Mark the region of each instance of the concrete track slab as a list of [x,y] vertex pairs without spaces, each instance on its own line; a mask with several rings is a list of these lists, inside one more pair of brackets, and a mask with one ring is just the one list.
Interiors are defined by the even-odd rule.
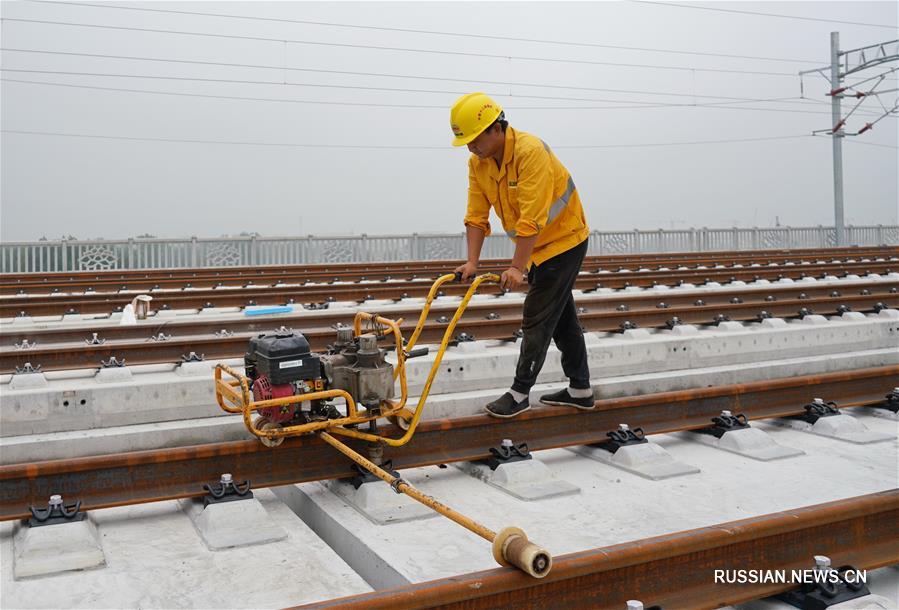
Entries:
[[[222,414],[216,405],[209,404],[202,407],[204,412],[214,416],[82,430],[0,437],[0,463],[14,463],[108,453],[244,439],[252,437],[244,427],[240,416]],[[594,381],[594,393],[599,399],[763,380],[792,376],[825,373],[899,363],[899,350],[890,348],[819,357],[773,360],[760,363],[609,377]],[[504,391],[505,387],[472,391],[458,391],[464,386],[460,384],[456,392],[429,396],[423,416],[426,420],[483,413],[483,406]],[[542,383],[532,388],[531,401],[536,405],[541,394],[559,389],[561,380],[550,383]],[[506,382],[505,377],[496,373],[493,385]],[[169,409],[163,412],[168,418],[177,414],[177,409]],[[149,415],[135,406],[133,411],[145,418]],[[409,405],[417,405],[417,397],[412,396]],[[182,418],[193,412],[185,407]]]
[[1,581],[0,604],[4,608],[276,608],[370,591],[370,587],[301,521],[267,489],[257,494],[270,517],[288,532],[288,538],[280,542],[212,552],[207,549],[187,517],[174,501],[97,511],[93,513],[107,559],[106,568],[54,575],[19,581],[12,580],[11,524],[0,524]]
[[[524,503],[455,469],[423,468],[403,472],[404,478],[428,494],[495,530],[511,525],[521,527],[533,541],[548,548],[554,554],[562,554],[895,488],[899,481],[899,426],[884,419],[866,417],[864,422],[877,432],[894,434],[893,442],[877,444],[877,450],[774,426],[767,431],[777,443],[802,450],[806,454],[787,460],[763,462],[684,440],[674,435],[656,435],[649,437],[678,460],[701,466],[701,474],[653,481],[596,463],[563,449],[535,453],[555,475],[580,487],[582,493]],[[356,547],[364,547],[355,569],[377,572],[381,564],[392,577],[417,582],[494,567],[489,543],[444,518],[430,519],[425,526],[418,522],[376,526],[315,483],[279,488],[280,497],[294,497],[297,503],[315,506],[317,511],[328,515],[327,536],[353,536]]]

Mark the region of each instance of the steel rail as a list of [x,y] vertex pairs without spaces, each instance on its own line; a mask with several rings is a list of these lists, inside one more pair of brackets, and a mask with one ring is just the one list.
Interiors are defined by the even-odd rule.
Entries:
[[[84,337],[76,343],[37,343],[26,349],[11,349],[5,344],[0,351],[0,373],[12,373],[28,364],[41,366],[44,371],[100,367],[103,361],[109,362],[111,358],[133,364],[177,363],[192,351],[208,359],[236,358],[244,355],[248,339],[260,331],[269,331],[286,324],[286,320],[271,319],[252,322],[253,328],[217,335],[166,335],[165,327],[154,336],[165,335],[165,340],[153,340],[153,336],[141,339],[107,340],[100,344],[85,343],[93,337]],[[661,308],[654,306],[628,310],[583,308],[578,317],[584,330],[594,332],[618,332],[629,324],[644,328],[662,328],[675,323],[703,325],[715,324],[720,320],[743,321],[759,321],[761,315],[786,318],[801,317],[803,309],[820,314],[839,314],[840,307],[856,312],[871,312],[883,307],[899,308],[899,293],[886,292],[881,294],[826,296],[811,298],[768,301],[761,299],[735,303],[695,304]],[[456,328],[458,338],[464,334],[476,339],[514,339],[522,321],[520,304],[516,304],[494,319],[487,319],[482,308],[474,309],[463,315]],[[322,324],[333,318],[308,316],[297,330],[303,333],[314,351],[324,351],[335,339],[334,328]],[[440,342],[446,328],[446,317],[439,319],[440,311],[432,312],[421,332],[419,343]],[[400,325],[405,335],[411,332],[417,320],[414,315]]]
[[[0,280],[0,295],[14,294],[21,289],[31,287],[43,289],[108,286],[120,287],[123,281],[134,283],[128,289],[147,290],[155,284],[181,287],[185,281],[193,284],[214,286],[216,282],[242,281],[264,278],[282,280],[286,277],[321,277],[329,279],[335,276],[356,279],[366,274],[375,280],[388,275],[407,275],[411,273],[437,273],[461,264],[462,260],[406,261],[383,263],[363,263],[245,266],[218,268],[149,269],[5,274]],[[780,250],[714,251],[699,253],[640,254],[626,255],[595,255],[585,258],[584,268],[611,267],[629,264],[654,265],[660,266],[675,263],[679,265],[752,264],[815,262],[827,257],[860,258],[899,256],[899,247],[881,247]],[[509,259],[486,259],[481,264],[486,271],[508,265]]]
[[899,488],[881,492],[814,505],[554,557],[552,571],[540,581],[511,568],[499,568],[300,606],[304,609],[389,610],[459,609],[470,610],[504,608],[570,610],[620,610],[629,599],[639,599],[647,606],[694,610],[711,609],[767,597],[798,587],[794,584],[769,582],[738,584],[715,583],[715,570],[785,570],[787,574],[811,568],[814,555],[828,555],[836,566],[850,565],[858,569],[870,570],[899,562]]
[[[621,423],[643,428],[647,435],[708,427],[711,419],[725,409],[755,419],[792,416],[803,413],[803,406],[816,397],[836,401],[840,407],[882,404],[888,392],[899,384],[899,365],[883,367],[732,385],[599,400],[593,412],[557,407],[536,408],[516,418],[501,421],[484,415],[422,422],[411,442],[400,448],[384,447],[384,458],[393,461],[394,468],[401,469],[489,457],[489,449],[505,438],[527,443],[532,451],[600,442]],[[352,476],[351,463],[314,435],[290,438],[277,448],[269,448],[253,440],[0,466],[0,520],[25,518],[28,506],[43,506],[51,494],[61,494],[70,501],[80,500],[85,510],[204,495],[203,484],[217,481],[222,473],[231,473],[236,480],[249,480],[257,488]],[[348,444],[365,455],[365,445],[348,439]],[[399,433],[393,428],[384,428],[386,434]]]
[[[34,298],[59,293],[95,292],[99,294],[139,294],[157,290],[172,290],[214,288],[270,287],[280,284],[381,281],[426,278],[433,278],[457,266],[458,261],[435,261],[416,267],[409,265],[383,270],[365,268],[359,269],[329,269],[283,268],[231,274],[227,272],[206,273],[198,272],[188,277],[167,277],[151,276],[135,279],[118,278],[114,279],[78,280],[60,283],[48,283],[46,278],[41,282],[31,281],[5,285],[0,284],[0,299],[15,297]],[[828,260],[820,257],[775,257],[731,259],[724,264],[715,260],[653,261],[649,260],[610,264],[587,257],[581,269],[586,272],[620,271],[630,267],[637,267],[645,271],[664,271],[709,268],[722,269],[737,269],[752,265],[759,266],[807,266],[826,263],[875,262],[897,261],[898,251],[895,255],[873,256],[869,257],[845,256]],[[483,261],[479,270],[500,272],[509,261]]]
[[[426,296],[433,280],[425,278],[392,283],[381,282],[338,284],[312,284],[297,286],[250,287],[238,289],[188,289],[177,291],[153,291],[152,309],[199,309],[210,305],[217,307],[242,307],[255,304],[320,303],[331,301],[350,301],[363,302],[368,300],[395,299],[404,296],[417,297]],[[701,284],[716,281],[720,283],[735,280],[752,281],[758,279],[776,280],[782,278],[800,279],[805,277],[854,274],[861,275],[890,273],[899,267],[898,261],[881,261],[769,267],[689,269],[651,272],[630,271],[611,273],[583,273],[578,276],[574,287],[585,290],[601,287],[618,289],[630,286],[648,287],[662,284],[673,286],[685,283]],[[85,293],[78,295],[68,295],[28,297],[19,295],[0,299],[0,317],[59,315],[66,313],[97,314],[110,313],[130,303],[134,295],[119,293]],[[448,295],[462,295],[468,287],[463,284],[445,284],[442,292]],[[500,294],[499,286],[493,286],[483,291],[488,294]]]
[[[222,330],[233,332],[249,332],[267,330],[280,325],[301,329],[305,327],[330,327],[337,324],[351,323],[353,315],[345,310],[312,310],[266,317],[243,317],[232,319],[203,316],[151,317],[137,325],[99,325],[95,327],[24,327],[16,325],[5,325],[0,331],[0,345],[11,346],[26,340],[30,343],[80,343],[94,332],[106,340],[145,339],[162,333],[173,336],[213,334]],[[675,307],[693,305],[699,300],[709,306],[730,303],[736,298],[748,303],[795,299],[819,298],[827,296],[838,300],[843,294],[852,295],[866,293],[875,298],[886,297],[899,291],[899,281],[858,281],[842,286],[818,284],[772,284],[764,288],[741,286],[697,293],[692,291],[670,291],[664,294],[643,292],[581,293],[575,295],[576,304],[588,311],[609,311],[624,307],[630,310],[656,307],[662,304]],[[493,313],[501,316],[520,313],[521,303],[499,299],[494,301],[475,300],[470,303],[467,311],[469,318]],[[396,318],[417,319],[421,305],[409,303],[404,307],[390,309],[390,315]],[[457,304],[435,301],[431,310],[436,317],[448,311],[455,311]],[[396,304],[401,306],[406,299],[400,299]]]

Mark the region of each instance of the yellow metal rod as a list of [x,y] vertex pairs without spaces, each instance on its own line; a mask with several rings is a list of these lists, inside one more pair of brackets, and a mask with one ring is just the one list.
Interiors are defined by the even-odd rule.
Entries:
[[390,485],[396,490],[409,496],[492,543],[497,536],[495,532],[447,506],[430,496],[424,494],[411,485],[385,471],[355,451],[326,432],[320,432],[319,436],[342,453],[364,468]]

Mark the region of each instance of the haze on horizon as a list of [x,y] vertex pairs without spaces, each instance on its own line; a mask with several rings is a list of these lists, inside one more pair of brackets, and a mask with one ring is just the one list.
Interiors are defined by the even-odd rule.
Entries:
[[[644,2],[212,2],[2,2],[2,80],[0,84],[0,240],[13,241],[74,235],[79,238],[217,236],[254,232],[266,235],[462,232],[467,183],[467,150],[450,147],[449,108],[466,91],[485,91],[505,106],[510,125],[544,139],[574,175],[592,230],[833,224],[831,145],[829,137],[811,137],[812,130],[831,128],[827,81],[806,75],[801,99],[799,71],[829,65],[830,31],[840,31],[843,50],[897,39],[897,2],[707,2],[678,6]],[[846,224],[899,224],[898,137],[895,114],[843,146]],[[868,98],[846,128],[855,129],[883,113],[875,99]],[[870,77],[898,66],[895,62],[866,72]],[[881,97],[885,105],[895,104],[895,93]],[[880,88],[896,89],[895,79]]]

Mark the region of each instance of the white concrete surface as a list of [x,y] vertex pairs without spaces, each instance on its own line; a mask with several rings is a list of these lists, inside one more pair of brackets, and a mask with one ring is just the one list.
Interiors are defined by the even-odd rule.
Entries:
[[104,568],[46,576],[16,581],[12,573],[12,524],[0,523],[0,605],[4,608],[118,608],[160,608],[276,608],[370,591],[370,587],[352,570],[298,518],[268,490],[260,490],[257,495],[272,519],[289,534],[281,542],[215,551],[207,549],[189,520],[174,501],[103,510],[92,512],[108,562]]
[[208,548],[214,550],[273,542],[287,538],[287,531],[275,522],[258,499],[254,497],[240,500],[211,504],[204,507],[201,499],[187,499],[179,501],[179,505],[189,517]]
[[786,426],[805,432],[853,443],[864,444],[892,441],[892,435],[872,431],[860,421],[849,414],[839,414],[820,418],[812,424],[803,420],[789,419],[775,420],[771,422],[777,425]]
[[[815,356],[825,357],[859,351],[886,350],[882,365],[899,360],[898,327],[895,316],[899,311],[885,310],[862,321],[825,320],[821,325],[808,325],[797,319],[779,327],[762,324],[740,325],[729,330],[709,327],[690,335],[679,331],[629,331],[625,334],[588,333],[586,337],[591,375],[596,382],[616,376],[676,371]],[[47,387],[15,389],[10,383],[10,376],[0,380],[0,397],[6,407],[0,411],[0,437],[128,425],[181,419],[222,416],[223,412],[215,405],[212,381],[212,361],[130,368],[132,377],[120,380],[99,379],[88,371],[47,373]],[[481,389],[498,390],[511,381],[520,348],[514,344],[490,341],[469,343],[448,350],[432,388],[432,396]],[[419,393],[433,362],[434,354],[410,360],[407,365],[410,394]],[[558,350],[552,345],[537,383],[564,382]],[[224,362],[240,368],[242,359],[229,359]],[[16,375],[11,381],[27,380],[32,375]]]
[[[424,491],[496,531],[511,524],[522,528],[530,538],[557,555],[895,488],[899,482],[899,423],[858,414],[872,430],[893,435],[893,441],[872,446],[850,444],[785,428],[758,423],[780,444],[802,450],[806,454],[787,460],[762,462],[667,435],[649,437],[679,460],[701,466],[701,474],[653,481],[584,458],[564,449],[535,453],[557,476],[580,487],[582,493],[529,502],[521,501],[456,469],[423,468],[400,472],[404,478]],[[305,484],[277,489],[278,495],[305,513],[328,514],[328,519],[317,523],[319,535],[330,539],[350,537],[367,549],[350,559],[355,570],[370,571],[387,564],[392,581],[418,582],[495,567],[488,543],[441,516],[427,521],[376,526],[320,484]]]
[[787,458],[802,455],[802,451],[797,449],[782,446],[776,443],[770,436],[760,429],[753,427],[727,431],[719,438],[709,434],[693,432],[676,433],[682,438],[741,455],[761,461],[768,461]]
[[459,462],[454,465],[467,474],[473,477],[508,493],[519,500],[532,501],[556,496],[577,494],[581,488],[557,477],[540,459],[532,459],[499,464],[494,471],[484,462]]
[[[240,416],[221,414],[217,406],[207,406],[216,416],[71,431],[0,437],[0,463],[14,463],[164,447],[178,446],[252,438],[244,426]],[[899,349],[889,348],[859,352],[850,352],[827,356],[764,361],[759,363],[615,376],[593,381],[594,394],[598,399],[755,381],[793,376],[825,373],[899,363]],[[507,389],[507,379],[497,374],[492,388],[472,391],[461,391],[462,384],[454,393],[430,394],[423,415],[426,420],[483,413],[483,406]],[[561,381],[539,384],[531,390],[531,403],[537,405],[541,395],[558,389]],[[134,416],[144,418],[152,416],[154,404],[149,404],[149,411],[142,413],[135,405]],[[171,417],[177,414],[177,409],[169,409],[164,415]],[[413,408],[419,399],[413,395],[408,402]],[[192,410],[185,408],[185,417]]]
[[695,466],[676,460],[663,448],[653,442],[649,442],[624,446],[613,452],[597,445],[585,445],[569,448],[569,450],[577,454],[651,480],[658,480],[700,473],[700,469]]
[[390,486],[380,481],[365,482],[356,489],[348,480],[331,480],[321,484],[343,501],[354,508],[362,515],[376,525],[384,525],[432,518],[436,515],[426,507],[405,495],[394,492]]
[[19,523],[13,525],[14,531],[13,542],[14,550],[13,571],[15,580],[57,573],[95,568],[105,565],[106,559],[101,546],[97,529],[89,514],[83,520],[32,527],[24,526]]

